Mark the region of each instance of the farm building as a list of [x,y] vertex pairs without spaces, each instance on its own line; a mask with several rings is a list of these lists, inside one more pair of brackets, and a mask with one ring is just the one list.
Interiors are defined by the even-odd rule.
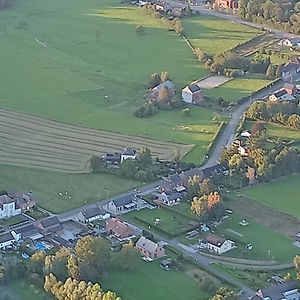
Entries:
[[158,244],[160,243],[156,243],[150,240],[143,236],[141,236],[137,242],[136,244],[136,248],[140,251],[141,255],[148,258],[155,259],[163,257],[165,255],[165,251],[163,247]]
[[200,244],[203,248],[205,248],[210,251],[214,252],[218,254],[222,254],[227,252],[235,248],[235,244],[233,241],[227,240],[222,237],[212,234],[208,234],[205,239],[202,240]]
[[204,98],[203,93],[200,87],[196,84],[191,84],[187,86],[182,90],[182,98],[184,102],[190,104],[199,105],[203,102]]

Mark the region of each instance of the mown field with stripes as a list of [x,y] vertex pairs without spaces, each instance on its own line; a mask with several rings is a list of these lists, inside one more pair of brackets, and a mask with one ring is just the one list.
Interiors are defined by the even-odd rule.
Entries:
[[111,152],[120,151],[126,147],[132,147],[139,150],[143,147],[148,147],[155,158],[157,156],[162,159],[171,159],[176,149],[180,149],[181,156],[184,156],[193,146],[164,141],[155,140],[150,138],[139,136],[134,136],[103,130],[91,129],[57,122],[21,113],[4,110],[0,110],[0,164],[35,168],[74,173],[85,173],[90,172],[89,160],[94,155],[100,155],[106,152]]

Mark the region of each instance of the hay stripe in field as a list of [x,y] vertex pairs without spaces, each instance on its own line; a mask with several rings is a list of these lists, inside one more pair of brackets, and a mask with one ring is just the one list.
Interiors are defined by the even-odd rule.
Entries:
[[149,147],[154,156],[158,156],[162,159],[168,159],[172,158],[175,149],[179,148],[183,157],[194,145],[188,145],[172,142],[155,140],[140,136],[133,136],[104,130],[90,129],[83,127],[61,123],[17,112],[7,111],[2,109],[0,112],[0,141],[1,145],[0,158],[0,164],[29,167],[53,170],[64,172],[90,172],[89,160],[92,155],[98,155],[106,152],[119,151],[126,147],[132,147],[138,149],[145,147]]

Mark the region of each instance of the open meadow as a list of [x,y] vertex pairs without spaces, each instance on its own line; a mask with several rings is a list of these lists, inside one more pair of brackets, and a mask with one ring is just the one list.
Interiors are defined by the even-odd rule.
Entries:
[[[10,166],[0,166],[0,191],[8,190],[12,189],[25,192],[32,191],[36,199],[37,205],[53,213],[60,213],[86,204],[93,203],[99,200],[128,191],[141,184],[133,180],[128,180],[108,174],[71,174],[41,170],[37,170],[29,168],[22,168]],[[65,194],[68,191],[68,195],[59,196],[59,193]]]
[[299,192],[300,175],[295,175],[293,176],[289,176],[284,178],[280,178],[280,180],[258,185],[254,187],[248,188],[241,191],[244,194],[249,198],[255,199],[257,201],[262,203],[275,209],[291,215],[299,219],[300,219],[300,190]]
[[202,289],[197,282],[190,278],[182,272],[178,271],[166,271],[159,267],[159,262],[155,261],[151,262],[145,262],[141,260],[136,268],[135,272],[114,271],[110,272],[109,275],[101,279],[101,284],[104,289],[108,288],[117,292],[123,299],[138,300],[142,299],[145,300],[157,300],[162,299],[162,295],[164,300],[180,300],[184,299],[195,300],[203,300],[209,298],[209,294]]

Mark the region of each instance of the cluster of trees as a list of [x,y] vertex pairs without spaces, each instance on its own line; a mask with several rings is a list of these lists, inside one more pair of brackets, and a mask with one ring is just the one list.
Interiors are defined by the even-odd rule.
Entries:
[[214,218],[219,219],[224,213],[224,207],[221,201],[221,195],[216,191],[216,187],[209,178],[205,178],[201,183],[199,176],[194,176],[189,180],[189,184],[187,194],[187,200],[192,199],[191,204],[191,211],[197,215],[197,216],[201,217],[206,220],[210,220]]
[[246,113],[246,117],[253,120],[261,120],[267,122],[271,122],[283,125],[287,125],[295,129],[300,129],[300,109],[297,103],[283,102],[273,102],[255,101],[249,108]]
[[98,283],[92,284],[91,282],[79,281],[75,279],[69,278],[64,282],[60,281],[51,273],[45,276],[45,280],[44,289],[48,292],[52,294],[56,299],[61,300],[121,300],[121,298],[116,295],[116,293],[110,291],[104,292]]
[[41,279],[45,276],[44,289],[51,293],[58,299],[66,300],[69,299],[85,299],[114,300],[119,299],[115,293],[108,292],[104,293],[98,284],[90,284],[99,280],[99,276],[107,272],[111,268],[122,270],[131,271],[135,268],[140,256],[138,251],[134,248],[132,243],[124,245],[119,252],[111,252],[108,241],[99,237],[86,236],[79,240],[73,250],[62,247],[52,255],[47,255],[42,251],[34,253],[31,257],[28,266],[29,271],[33,280],[38,284],[42,285]]
[[239,0],[239,16],[243,19],[255,22],[256,23],[265,24],[270,27],[274,27],[285,31],[289,31],[296,34],[300,34],[300,2],[297,0]]
[[239,298],[239,297],[236,292],[233,291],[228,288],[221,287],[216,293],[216,294],[209,299],[210,300],[238,300]]
[[256,176],[261,181],[266,181],[277,178],[281,176],[288,175],[300,171],[300,154],[296,147],[288,146],[284,146],[281,141],[276,142],[272,148],[270,148],[270,143],[268,143],[267,137],[264,131],[258,131],[250,136],[247,142],[248,156],[242,156],[239,152],[238,147],[233,145],[228,149],[224,149],[221,157],[221,161],[229,166],[230,171],[230,175],[240,179],[240,184],[244,185],[249,177],[249,168],[253,168],[256,172]]

